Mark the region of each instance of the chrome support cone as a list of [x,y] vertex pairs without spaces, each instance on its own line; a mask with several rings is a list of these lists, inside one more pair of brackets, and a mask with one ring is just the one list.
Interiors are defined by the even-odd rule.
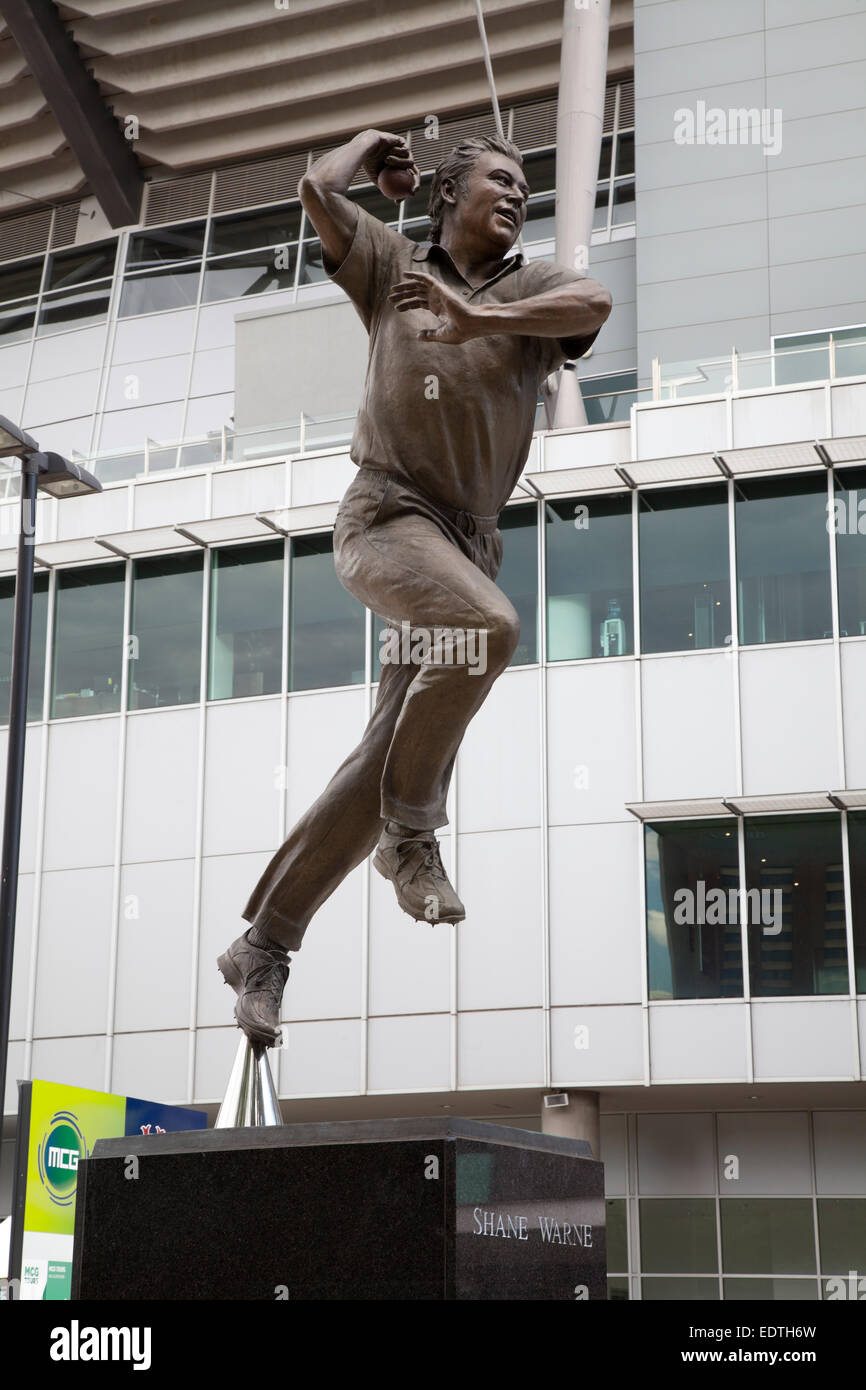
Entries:
[[257,1127],[261,1126],[282,1125],[283,1121],[274,1082],[267,1055],[267,1047],[252,1042],[246,1034],[242,1033],[225,1096],[215,1122],[215,1128]]

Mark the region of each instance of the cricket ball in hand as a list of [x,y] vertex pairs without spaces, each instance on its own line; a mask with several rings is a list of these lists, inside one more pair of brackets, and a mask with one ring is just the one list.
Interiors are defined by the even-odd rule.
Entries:
[[396,202],[400,202],[413,193],[416,186],[416,174],[413,168],[401,168],[385,165],[380,172],[377,179],[377,186],[384,196]]

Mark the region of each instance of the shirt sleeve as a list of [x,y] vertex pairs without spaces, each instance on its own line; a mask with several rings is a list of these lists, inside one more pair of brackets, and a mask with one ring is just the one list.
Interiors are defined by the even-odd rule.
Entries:
[[342,288],[351,300],[368,331],[380,311],[391,280],[391,268],[403,238],[359,205],[357,223],[352,243],[343,261],[334,269],[329,268],[327,261],[323,261],[326,271],[333,282]]
[[[539,350],[542,378],[557,370],[565,361],[578,359],[592,346],[600,331],[601,325],[590,333],[562,339],[543,337],[536,338]],[[569,284],[578,282],[589,277],[560,265],[544,261],[535,261],[523,268],[527,273],[528,284],[522,290],[522,295],[527,298]]]

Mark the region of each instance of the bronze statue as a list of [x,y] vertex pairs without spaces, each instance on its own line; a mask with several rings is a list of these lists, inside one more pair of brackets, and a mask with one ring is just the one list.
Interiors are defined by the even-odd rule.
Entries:
[[423,247],[387,227],[345,196],[360,167],[399,197],[418,183],[409,147],[400,136],[368,129],[312,166],[299,185],[300,199],[321,240],[325,269],[352,300],[370,335],[368,373],[350,453],[359,470],[340,504],[334,530],[335,567],[343,587],[390,624],[377,701],[364,736],[273,857],[243,912],[251,927],[218,959],[224,978],[238,993],[235,1018],[254,1043],[278,1043],[280,1002],[288,971],[288,951],[299,948],[311,917],[342,880],[375,849],[374,867],[394,884],[399,905],[417,921],[461,922],[466,913],[441,863],[435,830],[447,823],[445,803],[455,757],[466,727],[513,654],[520,633],[517,612],[494,582],[503,556],[497,517],[520,476],[530,446],[540,383],[566,360],[584,354],[611,311],[611,296],[598,282],[558,265],[508,256],[525,222],[528,193],[518,149],[502,137],[478,137],[461,142],[434,171],[430,195],[431,244]]

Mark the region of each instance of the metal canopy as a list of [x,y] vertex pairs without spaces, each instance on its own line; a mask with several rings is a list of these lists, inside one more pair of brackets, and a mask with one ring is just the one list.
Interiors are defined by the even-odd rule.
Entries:
[[257,519],[263,522],[267,528],[282,535],[303,531],[322,530],[332,527],[335,521],[339,504],[334,502],[297,507],[288,507],[264,511],[257,514]]
[[58,123],[109,223],[115,228],[138,222],[144,184],[136,157],[104,101],[96,81],[84,65],[78,49],[50,0],[0,0],[0,13]]
[[696,819],[714,817],[817,811],[866,807],[866,790],[844,790],[745,796],[737,795],[726,797],[643,802],[626,804],[626,810],[642,822],[670,819]]
[[521,481],[528,483],[542,497],[551,497],[600,491],[609,492],[614,491],[625,492],[628,486],[618,472],[616,465],[595,465],[579,468],[526,473]]
[[184,529],[178,526],[163,526],[134,531],[127,531],[96,537],[94,542],[106,550],[125,559],[144,554],[182,550],[192,550],[199,544],[195,539],[184,533]]
[[719,481],[729,475],[715,456],[711,452],[681,456],[639,460],[617,465],[617,471],[630,487],[661,482],[672,482],[707,478]]

